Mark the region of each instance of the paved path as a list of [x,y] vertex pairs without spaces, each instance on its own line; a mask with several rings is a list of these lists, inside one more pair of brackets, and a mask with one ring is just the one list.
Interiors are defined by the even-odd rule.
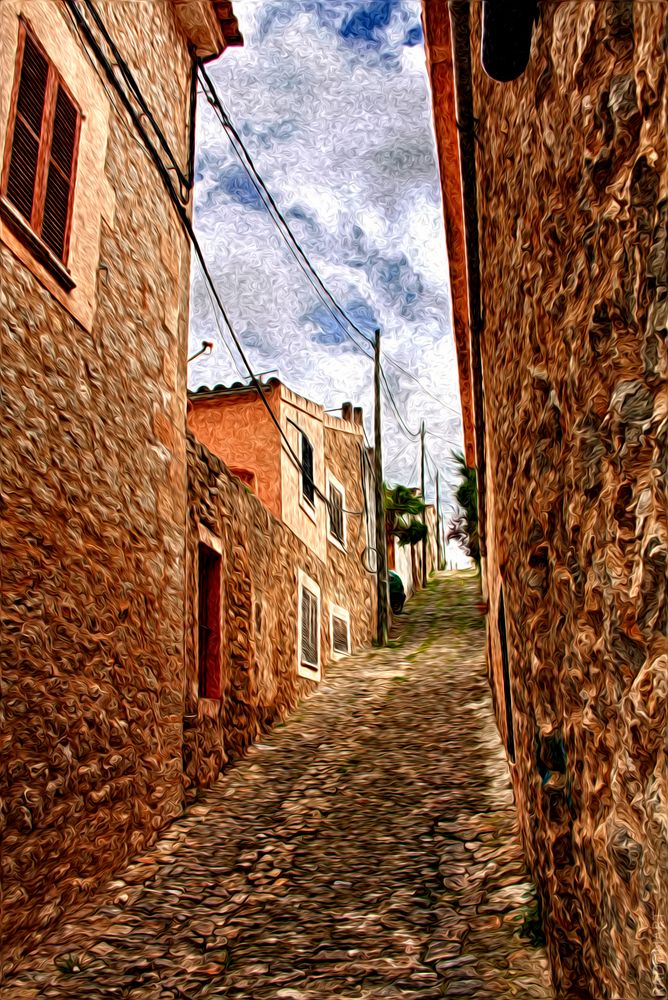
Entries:
[[4,989],[12,1000],[39,998],[251,998],[372,998],[391,997],[551,998],[543,951],[518,934],[531,898],[514,832],[512,802],[505,761],[493,719],[484,666],[484,633],[471,574],[443,575],[406,607],[393,648],[358,655],[333,666],[317,692],[168,829],[159,843],[103,891],[85,917],[63,927]]

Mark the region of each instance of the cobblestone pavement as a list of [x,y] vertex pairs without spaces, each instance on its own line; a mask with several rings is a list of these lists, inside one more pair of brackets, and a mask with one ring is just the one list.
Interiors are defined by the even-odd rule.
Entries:
[[484,623],[475,606],[477,591],[471,574],[443,574],[405,608],[391,649],[360,654],[333,665],[318,691],[168,828],[159,842],[99,894],[81,918],[62,926],[5,987],[7,998],[188,998],[377,998],[386,997],[551,998],[545,953],[521,935],[532,898],[517,843],[506,763],[493,718],[484,665]]

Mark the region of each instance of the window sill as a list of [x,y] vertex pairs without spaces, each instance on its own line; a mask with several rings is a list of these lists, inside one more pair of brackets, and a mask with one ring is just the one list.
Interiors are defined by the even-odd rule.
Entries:
[[7,199],[3,197],[0,200],[0,218],[26,246],[37,262],[45,268],[67,292],[71,291],[77,286],[71,274],[65,266],[36,234],[32,230],[29,225]]
[[303,494],[300,497],[300,506],[313,522],[317,524],[317,515],[315,507]]
[[328,541],[338,549],[344,554],[347,554],[347,549],[345,543],[340,540],[335,536],[329,533],[328,534]]
[[304,678],[318,683],[321,679],[321,671],[320,666],[316,666],[303,662],[299,662],[298,671],[298,675]]

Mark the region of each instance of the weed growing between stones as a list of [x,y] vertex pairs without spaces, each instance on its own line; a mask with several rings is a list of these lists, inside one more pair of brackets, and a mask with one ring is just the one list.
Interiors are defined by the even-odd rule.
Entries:
[[546,943],[541,902],[534,888],[534,895],[532,900],[527,906],[523,908],[524,912],[518,931],[519,936],[528,940],[536,947],[544,947]]

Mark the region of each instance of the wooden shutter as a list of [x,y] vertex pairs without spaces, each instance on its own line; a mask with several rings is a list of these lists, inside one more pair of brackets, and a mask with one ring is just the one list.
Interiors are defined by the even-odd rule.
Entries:
[[332,536],[342,543],[344,541],[343,518],[343,497],[341,492],[334,485],[330,484],[329,510],[330,514],[330,532]]
[[22,51],[11,142],[9,166],[6,187],[7,197],[28,222],[32,223],[34,214],[41,139],[44,123],[49,66],[48,62],[27,32],[22,28],[21,42]]
[[302,587],[301,598],[301,658],[302,662],[317,669],[318,663],[318,611],[317,598],[306,587]]
[[315,488],[313,474],[313,448],[309,439],[302,433],[302,492],[305,498],[311,503],[315,504]]
[[26,26],[21,24],[16,76],[8,134],[2,192],[48,248],[63,263],[67,257],[71,221],[74,181],[81,116],[58,74]]
[[333,633],[332,640],[334,651],[340,653],[349,653],[349,641],[348,622],[343,618],[333,615],[332,620],[332,631]]
[[41,234],[43,240],[61,261],[65,258],[69,233],[70,209],[72,194],[75,151],[78,136],[79,116],[76,108],[61,85],[58,85],[54,116],[44,203],[43,218]]

